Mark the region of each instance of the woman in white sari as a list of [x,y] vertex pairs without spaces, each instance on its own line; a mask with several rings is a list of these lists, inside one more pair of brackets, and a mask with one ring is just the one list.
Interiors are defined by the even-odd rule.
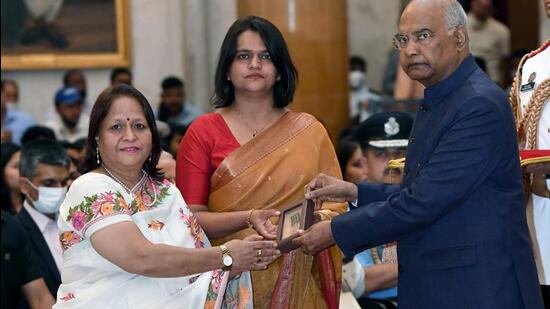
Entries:
[[249,270],[265,269],[279,254],[275,243],[255,235],[242,240],[232,240],[218,247],[212,247],[175,186],[163,178],[156,167],[161,150],[153,113],[145,97],[138,90],[126,85],[117,85],[106,89],[98,98],[91,113],[86,162],[89,172],[78,178],[72,185],[61,208],[58,223],[63,252],[62,284],[58,290],[56,308],[249,308],[253,307]]

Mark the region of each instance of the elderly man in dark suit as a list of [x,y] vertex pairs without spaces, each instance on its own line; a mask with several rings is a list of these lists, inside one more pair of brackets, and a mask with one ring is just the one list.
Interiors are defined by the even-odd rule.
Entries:
[[395,40],[403,69],[413,80],[417,80],[425,86],[425,96],[419,108],[409,141],[403,182],[400,188],[386,185],[364,184],[357,186],[321,174],[310,183],[306,198],[325,200],[358,202],[365,205],[354,211],[315,225],[294,241],[311,254],[335,243],[349,256],[371,247],[398,240],[399,282],[399,309],[419,308],[543,308],[526,221],[521,173],[513,117],[505,93],[480,70],[469,51],[465,12],[456,0],[419,0],[410,2],[402,14]]

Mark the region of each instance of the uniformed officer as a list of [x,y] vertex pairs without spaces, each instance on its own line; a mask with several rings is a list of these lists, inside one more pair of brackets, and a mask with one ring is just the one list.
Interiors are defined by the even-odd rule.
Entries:
[[[538,49],[524,56],[520,62],[510,95],[510,99],[515,114],[521,148],[528,150],[538,149],[543,150],[550,150],[550,90],[550,38]],[[531,233],[540,283],[546,307],[550,307],[550,223],[550,174],[550,163],[540,163],[527,166],[524,170],[526,182],[526,187],[531,194],[527,204],[527,217]],[[543,0],[547,17],[550,18],[550,0]]]
[[406,154],[406,149],[409,142],[409,137],[412,127],[413,119],[409,114],[402,112],[384,112],[372,116],[358,125],[353,134],[353,139],[358,142],[361,146],[366,159],[368,172],[367,177],[369,182],[401,184],[402,174],[400,170],[396,169],[390,171],[388,167],[388,162],[395,159],[404,158]]

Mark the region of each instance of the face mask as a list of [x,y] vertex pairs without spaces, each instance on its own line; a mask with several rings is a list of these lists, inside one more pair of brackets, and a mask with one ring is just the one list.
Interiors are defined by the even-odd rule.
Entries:
[[351,71],[348,76],[349,82],[350,85],[353,90],[356,90],[364,86],[366,77],[365,73],[364,73],[360,71]]
[[38,200],[32,202],[35,209],[42,213],[46,214],[50,214],[57,213],[64,199],[67,192],[67,187],[56,188],[50,187],[45,187],[41,186],[37,188],[33,183],[29,181],[29,184],[34,188],[38,190]]

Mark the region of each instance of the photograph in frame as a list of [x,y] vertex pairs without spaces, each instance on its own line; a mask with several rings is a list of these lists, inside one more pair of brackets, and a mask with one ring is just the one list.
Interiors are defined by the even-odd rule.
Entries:
[[310,200],[305,200],[301,203],[284,209],[280,214],[278,228],[278,236],[277,238],[279,250],[284,253],[298,248],[292,244],[292,240],[298,236],[298,230],[304,230],[310,227],[313,222],[314,208],[314,202]]
[[1,66],[3,70],[21,70],[118,67],[126,67],[131,65],[129,17],[129,0],[1,0],[2,4]]

